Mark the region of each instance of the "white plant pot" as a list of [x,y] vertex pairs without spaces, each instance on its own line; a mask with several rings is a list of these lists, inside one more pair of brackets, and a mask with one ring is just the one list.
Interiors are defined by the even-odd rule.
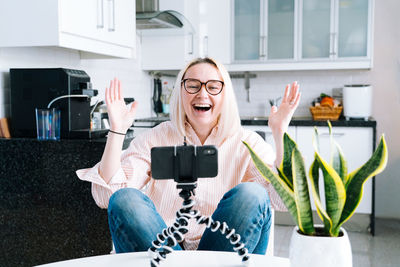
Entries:
[[[351,247],[347,232],[341,227],[342,236],[337,237],[315,236],[309,236],[298,233],[298,227],[295,227],[292,233],[290,244],[290,252],[289,250],[291,267],[318,267],[322,266],[327,267],[352,267],[352,254]],[[317,229],[320,226],[316,226]]]

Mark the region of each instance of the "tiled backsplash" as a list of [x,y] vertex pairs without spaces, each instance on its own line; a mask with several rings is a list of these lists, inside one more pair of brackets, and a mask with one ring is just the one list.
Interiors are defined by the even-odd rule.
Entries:
[[255,72],[258,78],[250,79],[250,102],[247,102],[247,92],[246,92],[243,79],[232,79],[240,111],[242,116],[267,116],[270,111],[269,99],[274,99],[283,96],[286,84],[298,81],[302,95],[300,104],[294,116],[305,116],[310,117],[309,107],[313,99],[324,93],[331,95],[333,88],[341,88],[344,84],[359,83],[369,83],[368,71],[327,70],[325,71],[290,71],[268,72]]

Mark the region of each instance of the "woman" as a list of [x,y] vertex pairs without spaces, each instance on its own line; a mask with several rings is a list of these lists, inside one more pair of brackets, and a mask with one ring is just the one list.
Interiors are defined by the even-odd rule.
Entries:
[[[188,144],[199,145],[214,145],[218,147],[219,172],[217,177],[208,179],[198,179],[194,208],[203,214],[221,222],[226,222],[230,228],[234,228],[250,253],[265,254],[268,243],[270,223],[270,197],[274,209],[281,210],[285,209],[279,197],[268,182],[257,171],[242,140],[247,142],[267,163],[279,165],[282,159],[283,135],[299,102],[300,96],[297,83],[286,87],[282,103],[279,108],[273,106],[269,120],[269,125],[272,131],[276,145],[276,152],[255,133],[241,127],[237,105],[229,75],[225,68],[214,60],[209,58],[193,60],[179,73],[171,99],[171,121],[163,123],[134,139],[127,150],[121,154],[124,135],[133,122],[137,106],[135,101],[129,110],[123,102],[120,82],[114,79],[106,90],[106,100],[110,122],[110,131],[101,162],[92,168],[76,171],[80,179],[92,182],[92,194],[98,206],[108,209],[110,231],[117,252],[147,251],[158,232],[173,224],[176,211],[181,208],[182,203],[174,180],[151,180],[150,157],[151,147],[182,145],[185,137]],[[188,249],[232,251],[232,246],[227,239],[218,232],[213,232],[191,219],[184,242],[175,246],[175,250]]]

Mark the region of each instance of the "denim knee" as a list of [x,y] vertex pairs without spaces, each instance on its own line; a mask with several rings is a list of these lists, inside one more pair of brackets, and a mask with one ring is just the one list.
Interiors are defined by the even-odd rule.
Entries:
[[143,193],[139,190],[132,188],[124,188],[117,190],[110,198],[108,208],[108,213],[109,215],[113,212],[123,213],[128,211],[128,210],[132,211],[132,205],[133,203],[135,207],[143,207],[143,205],[148,204],[149,204],[148,197]]
[[268,207],[270,202],[269,198],[268,193],[265,188],[261,185],[257,183],[253,182],[246,182],[244,183],[238,184],[237,186],[232,189],[229,193],[230,193],[236,198],[241,200],[239,201],[242,201],[251,202],[247,204],[249,204],[256,205],[254,204],[260,205],[262,206],[266,204]]

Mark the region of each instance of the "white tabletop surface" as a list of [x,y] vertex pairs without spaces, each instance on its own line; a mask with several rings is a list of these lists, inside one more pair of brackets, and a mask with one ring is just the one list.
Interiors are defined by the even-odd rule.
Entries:
[[[160,264],[160,267],[206,267],[210,266],[217,267],[234,267],[245,266],[241,261],[241,259],[236,253],[230,252],[200,251],[175,251],[170,254],[168,254],[166,259]],[[90,267],[94,266],[99,267],[112,267],[116,266],[121,267],[133,267],[150,266],[150,258],[147,252],[138,252],[136,253],[112,254],[108,255],[89,257],[40,265],[42,267],[64,267],[68,266],[79,267]],[[251,254],[250,257],[250,264],[246,266],[280,266],[288,267],[290,266],[289,259],[285,258]]]

